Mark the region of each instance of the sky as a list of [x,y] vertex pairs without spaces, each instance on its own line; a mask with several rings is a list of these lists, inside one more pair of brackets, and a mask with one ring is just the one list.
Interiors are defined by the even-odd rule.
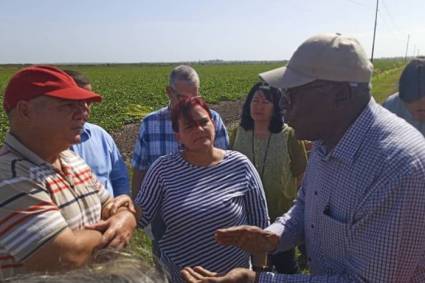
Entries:
[[[127,63],[150,62],[180,62],[214,60],[286,60],[304,40],[313,35],[324,32],[336,32],[357,37],[370,57],[371,53],[376,4],[375,0],[182,0],[21,0],[0,0],[0,64],[23,63]],[[380,0],[374,58],[404,56],[412,56],[420,54],[425,55],[425,0]]]

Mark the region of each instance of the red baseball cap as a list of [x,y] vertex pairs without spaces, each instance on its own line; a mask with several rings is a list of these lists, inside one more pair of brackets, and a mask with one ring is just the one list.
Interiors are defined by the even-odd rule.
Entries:
[[3,105],[4,110],[8,112],[14,108],[20,100],[28,101],[41,95],[44,95],[66,100],[83,100],[93,102],[99,102],[103,99],[101,96],[95,93],[79,87],[73,79],[72,77],[56,67],[43,65],[35,65],[21,69],[10,80],[6,88],[4,96]]

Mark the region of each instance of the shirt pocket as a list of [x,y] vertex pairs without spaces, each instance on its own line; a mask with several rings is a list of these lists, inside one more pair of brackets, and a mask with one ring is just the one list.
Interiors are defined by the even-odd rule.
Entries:
[[320,218],[320,229],[321,227],[320,236],[320,246],[321,254],[328,258],[336,260],[340,259],[344,257],[346,253],[348,238],[348,224],[334,218],[330,215],[324,212],[323,212]]

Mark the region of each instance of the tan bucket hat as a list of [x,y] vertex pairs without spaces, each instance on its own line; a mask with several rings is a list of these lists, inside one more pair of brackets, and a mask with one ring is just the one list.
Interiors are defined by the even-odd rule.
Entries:
[[291,88],[307,84],[315,80],[321,80],[369,83],[373,70],[373,66],[359,42],[354,38],[335,33],[327,33],[313,36],[300,45],[290,59],[286,67],[282,67],[265,72],[259,74],[260,78],[271,86],[284,89]]

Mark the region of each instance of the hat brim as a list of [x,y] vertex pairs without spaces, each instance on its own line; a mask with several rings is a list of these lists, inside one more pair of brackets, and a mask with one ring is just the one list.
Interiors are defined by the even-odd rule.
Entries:
[[284,89],[296,87],[304,85],[316,80],[316,78],[302,74],[291,69],[287,67],[282,67],[267,71],[259,74],[259,77],[264,81],[270,85],[274,87]]
[[73,87],[61,89],[56,90],[45,93],[44,95],[61,99],[68,100],[82,100],[92,102],[101,102],[102,98],[101,96],[93,92],[87,90],[77,86]]

